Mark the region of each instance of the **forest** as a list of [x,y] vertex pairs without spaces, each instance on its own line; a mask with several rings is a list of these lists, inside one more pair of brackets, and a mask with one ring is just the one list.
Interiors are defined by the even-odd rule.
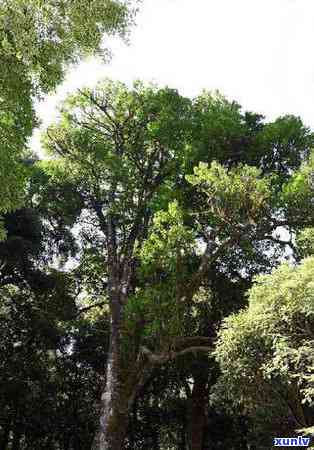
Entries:
[[314,432],[314,132],[299,117],[288,114],[269,121],[261,114],[245,110],[240,104],[217,92],[204,91],[191,98],[170,87],[135,80],[132,86],[106,78],[92,88],[79,89],[60,104],[58,118],[42,133],[41,144],[46,156],[41,159],[28,142],[39,122],[35,102],[54,91],[64,78],[68,67],[89,55],[110,56],[103,37],[114,36],[127,41],[130,28],[134,27],[140,2],[113,0],[1,0],[0,5],[0,215],[0,450],[269,450],[279,438],[284,449],[289,437],[302,437],[309,448]]

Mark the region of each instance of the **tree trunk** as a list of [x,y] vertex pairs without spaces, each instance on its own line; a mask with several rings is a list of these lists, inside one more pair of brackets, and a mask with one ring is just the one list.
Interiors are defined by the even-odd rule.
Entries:
[[[108,355],[105,388],[101,400],[101,409],[99,430],[95,438],[92,446],[92,450],[122,450],[127,431],[129,419],[129,415],[138,394],[152,374],[154,368],[153,364],[143,358],[139,352],[135,358],[130,357],[127,363],[122,364],[117,347],[116,335],[113,332]],[[118,342],[120,338],[118,335]]]
[[106,376],[106,381],[104,390],[102,394],[101,401],[100,420],[98,433],[96,435],[92,446],[92,450],[121,450],[125,439],[128,417],[127,399],[123,398],[122,399],[120,385],[121,365],[120,344],[121,308],[120,302],[118,297],[112,296],[111,301],[111,325],[110,342],[107,361]]
[[127,372],[123,371],[121,362],[114,350],[114,343],[111,343],[107,363],[107,378],[104,391],[102,395],[101,404],[100,427],[93,443],[92,450],[122,450],[127,431],[129,419],[129,414],[134,404],[136,397],[146,382],[151,376],[154,366],[150,363],[141,359],[140,354],[135,360],[129,360]]
[[203,450],[204,430],[206,425],[207,417],[206,413],[207,407],[208,392],[207,383],[207,379],[201,375],[194,377],[194,382],[192,394],[191,398],[190,425],[190,446],[191,450]]

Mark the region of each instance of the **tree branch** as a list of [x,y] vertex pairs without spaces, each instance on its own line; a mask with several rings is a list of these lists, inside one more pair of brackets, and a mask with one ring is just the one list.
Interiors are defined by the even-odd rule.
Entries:
[[96,307],[100,307],[103,306],[109,302],[106,301],[100,301],[102,302],[98,302],[83,308],[79,309],[76,315],[76,317],[77,317],[83,313],[84,313]]
[[154,365],[158,365],[163,364],[171,360],[173,360],[181,356],[192,353],[204,352],[209,353],[213,350],[214,346],[204,346],[198,345],[200,346],[191,346],[179,351],[174,351],[164,352],[157,354],[153,352],[145,346],[140,347],[141,353],[148,359],[150,363]]

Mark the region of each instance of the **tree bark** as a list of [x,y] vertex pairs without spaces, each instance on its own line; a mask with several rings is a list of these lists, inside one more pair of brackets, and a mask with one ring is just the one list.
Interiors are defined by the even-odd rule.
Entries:
[[139,352],[137,358],[133,360],[129,359],[129,367],[125,373],[120,360],[116,358],[116,353],[114,349],[114,342],[110,346],[107,367],[107,379],[101,401],[100,427],[93,443],[92,450],[122,450],[127,431],[129,419],[129,414],[140,391],[150,377],[154,368],[154,364],[146,360],[144,356]]
[[206,412],[207,408],[208,398],[208,393],[207,378],[206,378],[200,374],[194,377],[194,382],[191,399],[190,424],[190,446],[191,450],[202,450],[204,441],[204,432],[206,424],[207,418]]
[[117,386],[116,374],[112,366],[114,363],[114,355],[110,355],[108,360],[107,375],[108,379],[101,400],[101,406],[99,430],[95,437],[92,450],[121,450],[125,438],[128,420],[128,411],[126,407],[124,399],[121,399]]
[[96,435],[93,443],[92,450],[121,450],[125,437],[128,418],[128,411],[126,399],[121,396],[120,382],[121,368],[120,342],[121,314],[121,307],[118,293],[117,286],[113,286],[110,299],[111,313],[111,319],[110,342],[107,359],[106,378],[105,387],[101,399],[101,404],[99,430]]

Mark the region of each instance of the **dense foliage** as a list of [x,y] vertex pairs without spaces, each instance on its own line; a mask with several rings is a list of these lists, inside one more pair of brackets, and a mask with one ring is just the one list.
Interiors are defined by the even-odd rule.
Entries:
[[[313,298],[314,262],[313,258],[307,258],[299,266],[293,267],[286,264],[282,265],[271,274],[258,277],[254,286],[250,291],[248,308],[226,319],[220,332],[216,354],[222,370],[219,387],[237,403],[244,403],[249,414],[256,415],[256,422],[259,426],[259,434],[263,429],[264,422],[260,423],[267,413],[268,432],[275,425],[273,433],[282,427],[284,432],[291,427],[291,435],[297,429],[305,429],[313,424],[314,362],[313,343]],[[278,411],[282,411],[279,424]]]
[[313,134],[297,117],[287,115],[269,123],[260,115],[248,112],[219,94],[204,93],[193,99],[183,97],[174,89],[137,82],[131,87],[107,79],[92,89],[83,89],[70,96],[61,107],[59,120],[43,134],[42,143],[50,158],[40,161],[23,148],[36,123],[33,107],[34,99],[57,86],[67,65],[81,56],[102,50],[104,33],[124,36],[134,17],[134,4],[120,1],[6,1],[0,2],[0,58],[5,69],[1,75],[1,205],[3,233],[0,248],[0,448],[6,450],[95,450],[148,449],[173,450],[270,449],[273,437],[313,433],[314,417],[313,287],[314,173]]
[[0,126],[1,148],[0,183],[0,213],[7,212],[21,205],[23,198],[23,187],[27,173],[20,163],[26,157],[23,153],[26,141],[37,122],[34,110],[34,100],[56,87],[63,77],[67,66],[78,61],[80,57],[93,53],[106,54],[106,48],[103,41],[104,36],[119,34],[124,37],[133,17],[134,9],[128,1],[113,0],[87,1],[77,0],[73,1],[3,0],[0,3],[0,61],[1,65],[0,84]]

